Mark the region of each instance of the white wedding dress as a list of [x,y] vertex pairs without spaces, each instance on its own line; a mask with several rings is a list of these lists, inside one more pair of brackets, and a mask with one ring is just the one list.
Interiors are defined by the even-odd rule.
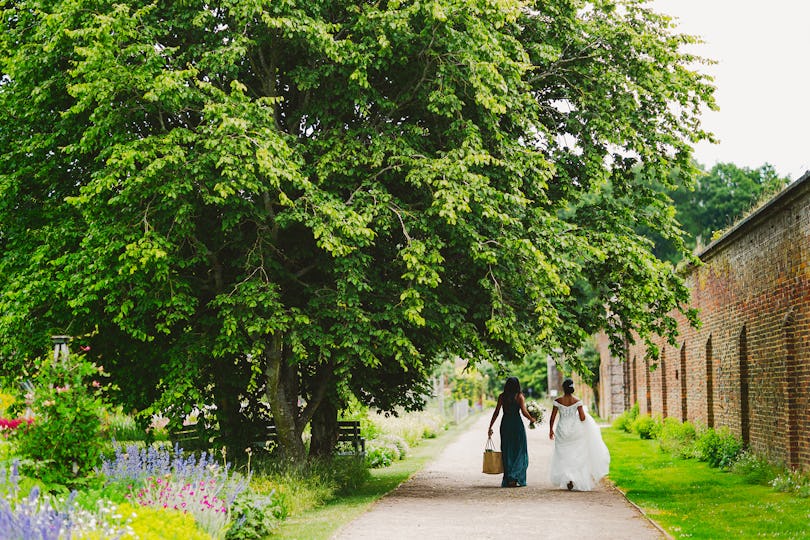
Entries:
[[609,452],[602,439],[600,428],[589,414],[585,410],[585,420],[581,422],[577,409],[582,404],[579,400],[568,407],[553,400],[553,406],[558,408],[558,418],[554,433],[554,448],[550,468],[550,479],[553,485],[566,489],[569,482],[573,482],[573,490],[590,491],[609,470],[610,457]]

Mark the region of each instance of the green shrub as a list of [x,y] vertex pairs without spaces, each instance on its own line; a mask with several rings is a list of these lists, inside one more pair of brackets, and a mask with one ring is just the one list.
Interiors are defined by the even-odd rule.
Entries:
[[351,455],[314,460],[299,464],[275,460],[270,457],[260,457],[254,460],[252,470],[251,487],[257,493],[266,495],[274,492],[274,497],[278,498],[279,510],[275,512],[279,519],[284,519],[288,514],[293,515],[321,505],[333,499],[336,494],[354,492],[371,478],[370,471],[363,457]]
[[404,459],[410,451],[410,447],[405,439],[397,435],[393,434],[385,434],[378,437],[382,440],[387,444],[393,446],[397,449],[397,459]]
[[696,436],[696,430],[694,424],[688,421],[682,422],[674,418],[669,417],[664,420],[658,437],[661,450],[680,457],[690,457]]
[[348,456],[338,456],[332,459],[329,466],[331,475],[334,480],[337,492],[343,494],[354,492],[371,479],[370,471],[366,461],[362,456],[346,455]]
[[745,478],[746,482],[753,484],[768,485],[779,475],[780,468],[772,464],[767,460],[758,456],[751,452],[743,451],[733,463],[730,468],[732,472]]
[[113,440],[120,442],[137,441],[145,441],[147,437],[146,431],[138,425],[135,419],[130,415],[124,414],[120,406],[116,410],[103,413],[101,420],[101,430],[104,437]]
[[779,492],[793,493],[801,497],[806,498],[810,497],[810,474],[800,471],[786,471],[782,474],[777,475],[774,479],[770,481],[770,485]]
[[276,465],[267,467],[257,463],[251,478],[251,488],[258,494],[273,494],[277,498],[281,516],[296,515],[310,509],[321,505],[332,498],[334,494],[334,487],[329,481],[325,481],[318,476],[310,473],[302,466],[297,466],[290,463],[285,470]]
[[628,415],[627,410],[613,420],[612,425],[615,429],[623,431],[628,433],[632,431],[632,425],[633,421]]
[[743,448],[742,442],[733,435],[727,428],[723,427],[718,430],[712,429],[707,430],[696,440],[696,447],[699,459],[706,462],[712,467],[727,468],[731,466],[741,453]]
[[385,454],[390,456],[392,461],[404,459],[410,449],[408,443],[400,436],[392,434],[382,434],[377,438],[367,442],[367,455],[370,448],[377,452],[381,447],[385,449]]
[[365,461],[370,468],[380,468],[389,466],[396,458],[398,451],[395,445],[386,444],[383,440],[376,439],[366,442],[366,452]]
[[637,402],[629,409],[625,411],[614,419],[612,426],[619,429],[628,433],[632,432],[633,423],[639,415],[639,406]]
[[259,494],[249,489],[242,492],[231,505],[229,510],[232,524],[225,536],[226,540],[261,540],[267,538],[278,526],[280,521],[287,518],[287,506],[284,501],[284,497],[278,494],[274,490],[265,495]]
[[366,439],[372,439],[376,438],[382,434],[381,429],[367,414],[360,419],[360,423],[361,435]]
[[49,358],[42,360],[28,396],[35,418],[31,425],[18,434],[18,450],[26,468],[34,469],[39,477],[46,483],[72,484],[77,478],[90,474],[98,462],[102,445],[100,437],[100,420],[104,407],[100,392],[101,384],[97,381],[103,373],[101,369],[77,355],[57,362]]
[[633,423],[632,428],[642,439],[653,439],[657,438],[661,431],[662,427],[662,423],[659,419],[655,419],[648,415],[643,415],[636,418]]
[[17,451],[16,446],[14,443],[1,438],[0,439],[0,462],[5,462],[11,460],[12,457],[15,456]]
[[129,501],[131,490],[128,485],[122,482],[114,482],[102,486],[85,489],[76,492],[75,499],[77,506],[91,511],[95,509],[99,500],[104,500],[119,504]]

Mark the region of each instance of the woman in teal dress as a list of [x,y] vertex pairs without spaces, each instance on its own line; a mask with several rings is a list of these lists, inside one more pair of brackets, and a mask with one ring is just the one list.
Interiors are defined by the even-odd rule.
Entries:
[[528,457],[526,433],[520,414],[521,412],[531,423],[536,421],[527,410],[524,396],[521,391],[519,380],[515,377],[509,377],[505,383],[503,392],[499,395],[497,405],[490,422],[488,433],[491,438],[493,432],[492,427],[502,408],[504,412],[500,427],[501,448],[504,472],[502,487],[517,487],[526,485],[526,473],[528,465]]

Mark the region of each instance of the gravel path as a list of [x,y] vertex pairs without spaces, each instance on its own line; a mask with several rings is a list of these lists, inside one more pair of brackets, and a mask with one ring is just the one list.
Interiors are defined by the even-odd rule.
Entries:
[[570,492],[553,487],[548,480],[548,467],[553,446],[549,440],[547,422],[533,430],[527,430],[530,461],[526,488],[500,488],[501,476],[481,474],[482,453],[491,412],[484,414],[420,472],[376,503],[369,511],[340,530],[332,539],[340,540],[375,539],[483,539],[512,538],[530,535],[535,538],[656,539],[665,538],[646,518],[619,493],[604,482],[593,492]]

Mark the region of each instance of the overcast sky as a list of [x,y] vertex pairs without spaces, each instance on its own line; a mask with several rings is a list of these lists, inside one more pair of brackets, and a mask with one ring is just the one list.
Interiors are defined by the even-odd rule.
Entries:
[[721,111],[707,111],[703,117],[704,126],[715,134],[720,142],[716,145],[702,143],[696,147],[695,158],[708,168],[719,162],[730,162],[740,166],[756,168],[766,163],[773,165],[779,174],[795,180],[810,169],[810,0],[652,0],[650,4],[655,11],[677,17],[680,32],[701,36],[706,43],[690,51],[715,60],[719,64],[699,68],[714,77],[717,89],[715,96]]

